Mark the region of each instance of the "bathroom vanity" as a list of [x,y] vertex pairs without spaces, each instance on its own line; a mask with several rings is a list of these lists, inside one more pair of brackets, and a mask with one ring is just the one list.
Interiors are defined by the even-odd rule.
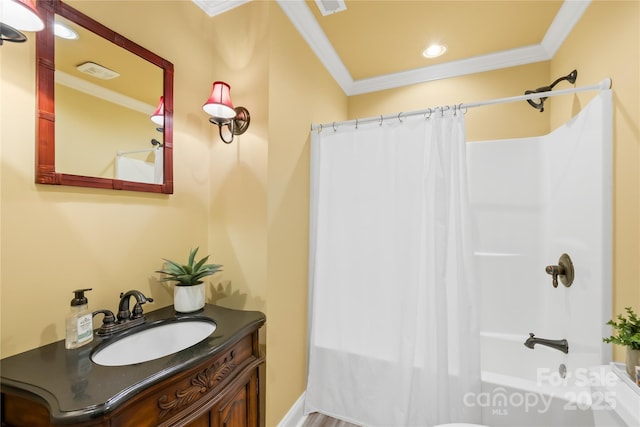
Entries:
[[197,344],[176,353],[150,361],[122,366],[101,366],[91,360],[92,354],[120,336],[102,339],[97,337],[88,346],[66,351],[63,340],[0,360],[2,403],[2,426],[28,427],[65,425],[84,426],[150,426],[246,426],[257,427],[262,423],[261,396],[264,392],[259,380],[259,369],[265,363],[259,349],[258,330],[265,322],[265,316],[261,312],[233,310],[207,304],[204,310],[193,314],[177,315],[171,306],[146,314],[148,324],[178,317],[178,321],[206,318],[215,322],[216,328],[212,334]]

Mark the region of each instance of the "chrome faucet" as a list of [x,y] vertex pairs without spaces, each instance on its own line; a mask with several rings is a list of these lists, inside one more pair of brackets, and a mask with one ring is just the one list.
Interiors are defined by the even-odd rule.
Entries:
[[536,338],[534,334],[530,332],[529,337],[525,342],[524,345],[529,348],[534,349],[535,344],[547,346],[566,353],[569,351],[568,342],[566,339],[557,340],[553,340],[541,338]]
[[[97,335],[103,337],[109,336],[114,333],[119,332],[144,323],[146,320],[143,314],[142,305],[148,302],[153,302],[152,298],[147,297],[141,292],[137,290],[131,290],[120,294],[119,310],[116,318],[110,310],[98,310],[93,312],[93,316],[100,314],[104,314],[102,326],[97,331]],[[129,304],[131,295],[136,298],[136,303],[131,312]]]

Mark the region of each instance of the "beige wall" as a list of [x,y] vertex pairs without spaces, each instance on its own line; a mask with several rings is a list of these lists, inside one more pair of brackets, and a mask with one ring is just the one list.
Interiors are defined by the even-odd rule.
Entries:
[[[74,2],[75,6],[175,63],[174,169],[175,193],[171,196],[34,185],[35,43],[3,45],[0,58],[0,257],[0,346],[4,357],[64,338],[63,320],[75,287],[94,287],[88,295],[91,308],[116,308],[119,292],[136,287],[156,298],[155,308],[172,304],[171,290],[155,283],[161,257],[184,259],[190,247],[200,246],[202,254],[211,253],[214,261],[225,265],[225,271],[209,280],[208,301],[231,307],[265,311],[268,321],[261,338],[267,343],[267,426],[275,426],[304,390],[306,362],[309,124],[411,110],[446,103],[469,102],[517,94],[549,82],[552,77],[579,67],[578,84],[590,84],[610,74],[616,93],[616,250],[615,254],[616,304],[640,306],[638,299],[638,159],[638,2],[595,2],[568,42],[576,46],[620,42],[626,55],[563,48],[553,61],[418,85],[347,99],[281,11],[275,2],[253,2],[211,19],[191,2],[127,2],[127,20],[122,20],[121,2]],[[556,106],[555,98],[546,113],[538,113],[526,104],[472,109],[467,116],[470,140],[543,134],[566,119],[568,109]],[[253,119],[248,132],[229,145],[221,143],[201,108],[215,79],[230,82],[234,104],[248,107]],[[153,25],[138,26],[153,14]]]
[[[192,36],[194,27],[210,34],[208,19],[192,2],[132,2],[127,11],[128,19],[124,22],[121,9],[109,2],[81,2],[82,10],[172,61],[176,65],[175,98],[175,194],[170,196],[41,185],[34,184],[35,97],[35,51],[34,36],[25,44],[6,44],[2,46],[0,91],[1,195],[1,238],[2,262],[0,275],[1,297],[1,352],[4,357],[64,338],[64,317],[68,311],[73,289],[84,287],[94,288],[88,295],[91,309],[116,309],[120,291],[136,288],[157,299],[149,308],[170,305],[173,297],[167,288],[155,283],[154,271],[161,267],[161,257],[185,258],[190,247],[201,246],[203,254],[208,251],[209,175],[209,155],[212,130],[200,108],[207,94],[215,67],[207,52],[207,43]],[[136,23],[145,21],[152,12],[155,25],[142,29]],[[195,66],[188,67],[194,57],[199,58]],[[166,37],[166,28],[172,28],[171,37]]]
[[267,400],[268,404],[267,425],[274,427],[303,392],[306,386],[308,225],[309,181],[309,148],[310,124],[331,120],[346,120],[347,98],[318,60],[278,6],[273,6],[272,10],[270,74],[269,81],[269,112],[268,233],[268,281],[267,298],[268,314],[267,341],[268,345]]
[[[202,255],[208,253],[226,268],[208,282],[208,300],[227,307],[265,311],[268,320],[261,337],[267,344],[267,426],[275,425],[304,390],[306,362],[306,294],[308,227],[309,123],[346,118],[346,97],[274,2],[252,2],[218,17],[209,18],[191,2],[127,2],[127,20],[121,20],[122,10],[109,2],[79,2],[72,5],[175,63],[174,168],[175,193],[171,196],[34,185],[35,47],[32,39],[24,45],[6,44],[2,51],[0,94],[3,107],[0,113],[1,183],[1,348],[4,357],[64,338],[63,320],[75,287],[94,287],[88,295],[91,309],[116,308],[119,292],[135,288],[156,297],[153,308],[172,304],[170,289],[155,282],[162,257],[184,259],[191,247],[200,246]],[[248,108],[252,118],[249,131],[228,145],[222,143],[201,109],[215,79],[229,82],[234,103]],[[137,27],[151,12],[154,17],[154,26]],[[172,28],[170,37],[166,37],[166,28]]]
[[[134,151],[153,148],[151,138],[162,140],[162,134],[156,131],[156,125],[149,119],[149,115],[70,88],[63,85],[55,84],[56,102],[56,166],[58,171],[70,174],[116,178],[116,156],[118,151]],[[129,157],[153,163],[154,155],[149,152],[126,155]]]
[[[420,110],[443,105],[454,105],[524,94],[525,89],[531,89],[548,84],[549,64],[545,62],[424,83],[396,89],[349,97],[349,118],[354,119],[360,117],[372,117],[382,114],[391,114],[402,111]],[[467,138],[472,141],[542,135],[549,132],[548,114],[541,114],[524,101],[519,103],[501,104],[468,110],[465,118],[467,125]]]

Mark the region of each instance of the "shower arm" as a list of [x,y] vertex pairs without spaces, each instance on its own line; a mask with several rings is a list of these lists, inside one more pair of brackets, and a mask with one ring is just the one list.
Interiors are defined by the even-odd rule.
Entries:
[[549,86],[550,90],[554,88],[558,83],[562,81],[567,80],[569,83],[574,84],[577,78],[577,70],[574,70],[566,76],[558,78]]
[[[577,70],[574,70],[567,75],[557,79],[552,83],[548,86],[541,87],[534,90],[526,90],[525,95],[540,93],[549,92],[560,82],[565,80],[572,84],[574,84],[577,78]],[[544,102],[547,98],[546,96],[540,97],[538,102],[536,102],[532,99],[527,99],[527,101],[533,108],[537,109],[541,112],[545,111],[544,110]]]

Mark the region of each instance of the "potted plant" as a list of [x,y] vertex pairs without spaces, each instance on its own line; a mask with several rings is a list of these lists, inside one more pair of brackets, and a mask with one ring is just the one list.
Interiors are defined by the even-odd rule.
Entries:
[[158,281],[163,282],[175,282],[174,291],[174,307],[177,312],[186,313],[197,311],[203,308],[205,304],[205,295],[206,291],[202,278],[212,275],[221,270],[222,265],[216,264],[206,264],[209,257],[208,255],[196,262],[195,258],[199,248],[191,249],[188,259],[187,264],[183,264],[163,258],[165,262],[165,268],[156,272],[165,275]]
[[603,342],[617,344],[626,347],[626,372],[633,378],[635,378],[635,366],[640,366],[640,320],[631,307],[626,307],[627,318],[620,314],[617,317],[617,321],[612,319],[606,324],[611,326],[615,330],[615,334],[607,338],[603,338]]

